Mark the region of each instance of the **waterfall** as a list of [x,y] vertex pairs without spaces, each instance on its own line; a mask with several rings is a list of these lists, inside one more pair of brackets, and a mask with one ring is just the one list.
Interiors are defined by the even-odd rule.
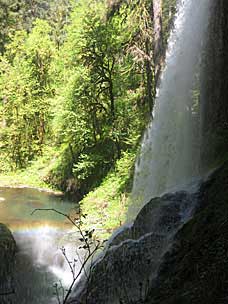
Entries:
[[184,0],[179,2],[177,13],[173,29],[168,42],[166,57],[165,67],[161,76],[160,86],[157,90],[157,95],[153,115],[153,119],[149,125],[144,135],[142,142],[140,155],[136,164],[132,195],[132,205],[129,209],[130,218],[134,217],[142,207],[153,197],[158,196],[166,192],[183,189],[189,189],[189,185],[201,175],[199,158],[200,152],[200,126],[199,103],[199,80],[202,49],[206,29],[208,21],[209,9],[209,4],[210,0],[201,0],[196,3],[194,0]]
[[[129,222],[114,233],[101,255],[95,262],[92,267],[90,280],[81,280],[81,285],[78,285],[72,298],[81,303],[85,302],[89,304],[148,303],[148,291],[151,286],[156,286],[157,275],[168,251],[172,249],[173,241],[176,234],[189,220],[193,216],[199,193],[195,191],[202,174],[200,167],[201,130],[200,103],[200,83],[201,61],[206,30],[208,22],[210,0],[200,0],[196,5],[195,0],[180,0],[178,6],[174,27],[169,39],[165,65],[157,92],[157,96],[152,120],[145,133],[142,143],[140,155],[136,164],[132,195],[133,204],[129,207]],[[156,196],[162,196],[153,199]]]

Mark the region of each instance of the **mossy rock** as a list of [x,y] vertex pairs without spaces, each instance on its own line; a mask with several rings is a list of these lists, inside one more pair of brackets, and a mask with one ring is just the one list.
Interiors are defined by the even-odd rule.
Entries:
[[8,286],[8,282],[11,280],[13,273],[15,261],[16,245],[15,241],[10,231],[4,224],[0,224],[0,294],[5,292],[6,286]]

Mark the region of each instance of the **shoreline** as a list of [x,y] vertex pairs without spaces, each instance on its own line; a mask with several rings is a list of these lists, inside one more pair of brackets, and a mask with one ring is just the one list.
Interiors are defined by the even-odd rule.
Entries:
[[31,178],[32,182],[30,184],[30,182],[26,177],[26,181],[22,176],[18,175],[1,175],[0,173],[0,188],[22,189],[28,188],[29,189],[33,189],[38,191],[43,192],[49,193],[58,196],[62,196],[66,195],[62,191],[55,189],[53,189],[49,186],[42,182],[37,179],[38,180],[35,180]]
[[63,196],[65,195],[64,192],[63,192],[59,190],[53,190],[49,188],[42,187],[38,187],[24,184],[17,184],[13,185],[5,184],[0,182],[0,189],[2,188],[19,189],[31,189],[52,194],[56,196]]

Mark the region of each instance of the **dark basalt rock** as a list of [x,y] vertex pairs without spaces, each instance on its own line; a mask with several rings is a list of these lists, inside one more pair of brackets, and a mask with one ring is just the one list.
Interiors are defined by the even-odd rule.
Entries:
[[[74,298],[78,300],[72,303],[105,304],[119,303],[144,304],[223,304],[228,302],[228,161],[221,166],[201,186],[196,195],[183,192],[167,195],[151,200],[141,211],[132,226],[127,228],[127,233],[121,232],[113,239],[103,257],[94,265],[90,279],[84,290]],[[188,205],[198,201],[194,216],[188,221],[191,210]],[[150,226],[143,216],[155,216],[154,224]],[[168,232],[161,229],[167,225],[171,227]],[[187,213],[181,212],[188,209]]]
[[152,304],[184,304],[188,303],[195,304],[225,304],[228,300],[228,161],[220,169],[214,172],[208,181],[202,184],[200,191],[200,205],[193,219],[185,225],[177,234],[172,250],[165,255],[164,262],[161,267],[156,282],[147,295],[147,300],[141,303]]
[[166,194],[162,197],[155,198],[153,199],[143,207],[137,216],[132,226],[127,227],[120,232],[115,235],[111,240],[111,245],[117,245],[121,242],[127,239],[132,239],[136,240],[147,233],[154,231],[165,234],[171,231],[176,229],[180,225],[182,216],[184,211],[188,216],[188,212],[191,212],[192,200],[195,200],[194,195],[190,195],[183,191],[172,194]]
[[168,194],[160,198],[153,199],[146,205],[142,209],[132,225],[122,229],[109,242],[106,249],[101,257],[93,266],[89,278],[82,289],[72,297],[77,301],[72,303],[103,304],[140,303],[144,300],[161,264],[162,257],[168,251],[174,235],[181,226],[188,220],[195,205],[196,205],[197,195],[184,192],[176,192],[178,193]]
[[200,191],[199,203],[195,217],[180,230],[175,239],[172,251],[166,254],[163,265],[160,269],[156,283],[150,290],[146,300],[142,303],[151,304],[222,304],[228,303],[228,161],[228,110],[228,26],[228,0],[211,0],[211,13],[209,24],[208,39],[203,58],[204,72],[201,91],[202,140],[201,161],[203,171],[220,166],[211,176],[209,180],[202,185]]
[[209,26],[207,43],[206,43],[202,61],[203,69],[203,74],[201,78],[201,83],[202,83],[200,92],[201,96],[201,103],[202,138],[201,161],[202,169],[207,169],[218,165],[220,160],[227,156],[228,142],[228,108],[227,104],[228,86],[228,4],[227,0],[211,0],[211,15],[209,19]]
[[7,295],[12,293],[13,291],[13,274],[15,262],[16,244],[11,232],[10,231],[5,225],[1,224],[0,225],[0,303],[5,303],[4,300],[7,296]]

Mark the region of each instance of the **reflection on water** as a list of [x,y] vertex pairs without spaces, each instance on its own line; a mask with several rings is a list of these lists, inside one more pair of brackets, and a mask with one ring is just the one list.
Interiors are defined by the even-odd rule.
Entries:
[[15,295],[10,296],[5,300],[0,299],[1,304],[5,303],[34,304],[46,304],[57,303],[57,299],[53,294],[54,291],[53,284],[60,281],[66,288],[72,279],[69,268],[59,248],[66,247],[67,256],[71,259],[75,256],[76,240],[76,234],[72,230],[72,226],[65,218],[58,214],[53,212],[39,211],[32,215],[32,211],[37,208],[53,208],[63,213],[68,214],[74,209],[74,205],[68,201],[65,201],[60,197],[55,196],[51,194],[32,189],[22,189],[0,188],[0,221],[8,226],[12,231],[18,247],[14,278]]
[[0,188],[0,195],[1,199],[0,204],[0,221],[6,224],[11,230],[16,231],[25,228],[30,228],[35,226],[44,225],[44,223],[57,227],[67,225],[69,224],[66,219],[56,213],[44,212],[41,213],[39,212],[31,216],[32,210],[39,208],[55,208],[64,213],[68,213],[72,209],[74,208],[73,204],[59,196],[56,196],[52,194],[32,189],[22,188],[18,189],[8,188]]

